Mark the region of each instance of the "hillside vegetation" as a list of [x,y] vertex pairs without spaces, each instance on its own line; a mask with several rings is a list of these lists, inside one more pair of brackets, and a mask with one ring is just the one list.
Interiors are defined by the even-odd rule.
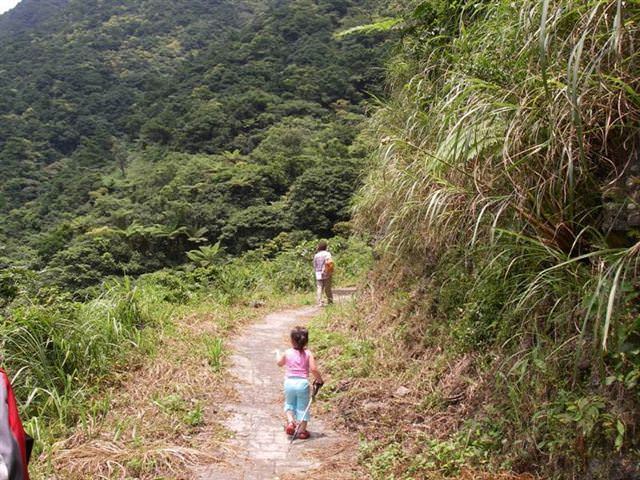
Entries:
[[355,2],[232,2],[192,1],[185,4],[156,0],[137,2],[48,2],[50,16],[45,19],[35,13],[40,4],[26,0],[1,20],[16,31],[0,45],[0,88],[13,94],[3,96],[0,105],[0,218],[1,264],[20,264],[50,273],[51,281],[73,290],[98,284],[104,276],[143,273],[186,262],[186,252],[219,241],[229,252],[238,253],[257,247],[282,232],[300,231],[307,235],[330,235],[335,224],[349,219],[348,205],[367,148],[356,139],[366,100],[378,87],[385,48],[381,37],[336,40],[332,33],[370,18],[370,4]]
[[[637,46],[640,12],[637,2],[552,0],[512,2],[471,0],[451,2],[428,1],[406,8],[404,16],[388,24],[402,34],[402,48],[389,65],[390,98],[371,121],[380,146],[358,197],[355,219],[360,230],[375,237],[378,260],[355,311],[319,323],[319,336],[328,325],[334,329],[325,346],[335,374],[343,378],[336,390],[338,406],[349,424],[361,424],[365,439],[362,455],[374,478],[453,478],[465,469],[470,477],[488,472],[530,472],[553,478],[637,478],[639,461],[640,318],[638,308],[638,178],[639,72]],[[333,341],[345,346],[341,351],[332,348]]]
[[[164,1],[24,0],[0,19],[0,90],[0,187],[0,360],[11,375],[27,429],[36,438],[35,473],[49,479],[66,446],[93,431],[91,426],[105,418],[110,397],[127,373],[153,359],[178,322],[200,322],[203,310],[215,311],[214,336],[199,339],[221,375],[225,336],[248,318],[257,317],[260,305],[276,305],[313,288],[310,263],[318,236],[332,236],[332,247],[341,263],[340,281],[352,282],[369,263],[370,250],[362,241],[333,236],[349,234],[350,200],[358,184],[369,142],[359,134],[368,101],[379,89],[387,43],[382,35],[348,39],[334,38],[334,32],[371,20],[376,2],[345,1],[237,2],[202,0],[183,2]],[[157,478],[156,459],[170,472],[181,458],[148,458],[149,464],[135,466],[140,439],[135,428],[122,453],[133,462],[122,471]]]
[[[179,321],[197,344],[186,363],[197,367],[200,350],[218,382],[224,373],[224,339],[263,305],[275,305],[314,288],[308,266],[318,237],[330,237],[340,282],[354,283],[367,271],[355,303],[334,307],[314,321],[312,341],[329,379],[320,399],[330,400],[338,418],[361,435],[360,462],[373,479],[523,478],[627,479],[640,477],[640,313],[638,308],[640,200],[640,71],[638,59],[640,4],[626,0],[430,0],[389,4],[363,0],[171,1],[24,0],[0,22],[0,116],[0,358],[12,374],[28,430],[37,437],[36,472],[46,478],[78,436],[90,436],[94,420],[107,418],[109,399],[125,372],[153,357]],[[149,479],[173,470],[176,459],[163,450],[144,452],[136,428],[118,446],[122,471]],[[153,408],[189,448],[202,421],[202,406],[162,389]],[[111,416],[109,429],[118,443],[123,423]],[[217,312],[209,320],[197,317],[205,310]],[[198,329],[207,323],[210,337]]]

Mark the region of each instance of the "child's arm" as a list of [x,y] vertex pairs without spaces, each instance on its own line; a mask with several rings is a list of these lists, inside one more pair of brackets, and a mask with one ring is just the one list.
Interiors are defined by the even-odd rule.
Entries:
[[286,352],[282,354],[278,348],[275,353],[276,353],[276,359],[277,365],[281,367],[285,365],[286,359]]
[[309,353],[309,368],[314,377],[315,381],[319,383],[324,383],[320,372],[318,369],[317,364],[313,355],[313,354]]

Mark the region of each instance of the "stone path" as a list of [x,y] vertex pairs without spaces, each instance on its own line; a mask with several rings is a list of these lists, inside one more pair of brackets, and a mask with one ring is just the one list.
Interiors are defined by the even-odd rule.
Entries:
[[342,440],[341,435],[334,431],[320,418],[313,417],[308,427],[312,437],[307,440],[296,440],[289,452],[289,437],[283,432],[284,418],[282,407],[283,398],[282,394],[283,370],[276,365],[274,351],[277,347],[282,350],[289,346],[288,333],[293,326],[303,324],[321,311],[319,307],[308,307],[299,309],[283,311],[267,315],[262,322],[247,329],[247,332],[233,341],[230,372],[236,383],[237,401],[226,407],[230,415],[225,425],[236,435],[230,442],[230,453],[225,454],[224,462],[204,468],[199,475],[200,480],[273,480],[312,471],[320,467],[322,462],[314,452],[335,450]]

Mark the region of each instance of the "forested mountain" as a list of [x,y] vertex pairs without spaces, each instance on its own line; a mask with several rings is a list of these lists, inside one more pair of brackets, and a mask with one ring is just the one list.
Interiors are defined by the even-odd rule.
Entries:
[[56,16],[70,0],[23,0],[8,12],[0,16],[0,38],[9,39],[15,35],[35,29],[41,24]]
[[240,2],[199,0],[176,2],[162,0],[126,1],[25,1],[1,18],[0,71],[0,235],[5,263],[20,262],[38,268],[55,267],[54,277],[76,287],[90,285],[105,275],[142,272],[185,261],[185,251],[204,243],[220,241],[228,251],[237,253],[257,246],[281,232],[302,231],[328,235],[335,223],[348,219],[348,203],[357,180],[364,149],[355,139],[365,100],[379,89],[385,47],[380,35],[336,40],[335,32],[370,20],[376,6],[370,2],[344,1]]
[[[105,413],[93,396],[111,373],[130,364],[130,355],[156,342],[158,333],[177,309],[189,325],[207,307],[205,342],[194,365],[208,364],[223,373],[223,339],[267,300],[313,288],[308,267],[316,237],[351,232],[359,235],[331,240],[337,267],[349,282],[362,281],[356,301],[332,307],[312,324],[315,350],[330,372],[326,399],[361,438],[360,460],[372,478],[550,478],[627,479],[640,477],[640,232],[640,70],[637,51],[640,34],[640,6],[636,0],[426,0],[386,4],[372,0],[199,0],[183,1],[26,0],[0,19],[0,352],[10,371],[19,372],[16,391],[26,402],[30,431],[45,440],[45,451],[77,423]],[[159,478],[154,458],[145,466],[134,460],[121,470],[146,468],[150,478]],[[122,452],[147,446],[134,435]]]
[[[25,0],[0,18],[0,358],[12,381],[27,430],[36,438],[31,478],[96,478],[106,472],[79,473],[59,464],[58,449],[79,425],[103,420],[112,396],[104,390],[122,381],[121,375],[150,352],[165,349],[162,331],[175,329],[179,316],[206,310],[216,317],[213,332],[193,327],[187,350],[170,368],[182,372],[185,356],[205,354],[195,363],[223,375],[224,338],[259,310],[242,305],[277,303],[282,296],[309,290],[313,281],[309,266],[316,237],[349,232],[351,198],[358,187],[369,144],[360,131],[368,106],[381,91],[389,39],[383,34],[341,38],[336,33],[374,19],[379,7],[373,0]],[[190,397],[188,416],[169,414],[167,432],[182,424],[177,447],[152,448],[135,424],[143,415],[126,418],[134,436],[110,436],[130,459],[116,461],[118,474],[133,478],[171,478],[184,469],[182,453],[204,421],[203,404]],[[369,265],[370,251],[361,240],[334,238],[331,248],[341,266],[341,278],[351,282]],[[136,407],[158,409],[166,392],[134,402]],[[112,469],[114,458],[86,463]],[[135,458],[140,445],[145,449],[143,462]],[[153,423],[169,411],[155,411]]]

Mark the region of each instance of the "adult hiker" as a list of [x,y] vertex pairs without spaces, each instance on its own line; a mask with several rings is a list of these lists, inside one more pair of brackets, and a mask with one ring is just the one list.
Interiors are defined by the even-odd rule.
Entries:
[[320,240],[317,246],[317,252],[314,257],[313,264],[316,281],[316,298],[318,307],[323,305],[322,297],[324,293],[326,295],[328,304],[333,304],[332,283],[332,276],[334,267],[334,263],[331,255],[328,249],[328,244],[326,240]]
[[19,417],[17,405],[8,376],[1,368],[0,371],[0,480],[29,480],[27,465],[26,435]]
[[304,327],[297,326],[290,333],[291,348],[282,353],[277,349],[276,354],[276,361],[278,366],[285,366],[285,380],[284,384],[285,402],[284,408],[287,419],[285,430],[286,434],[302,439],[307,439],[310,435],[307,429],[307,425],[310,418],[309,407],[311,403],[310,396],[309,371],[314,376],[314,395],[323,383],[322,378],[313,355],[306,347],[308,343],[308,330]]

